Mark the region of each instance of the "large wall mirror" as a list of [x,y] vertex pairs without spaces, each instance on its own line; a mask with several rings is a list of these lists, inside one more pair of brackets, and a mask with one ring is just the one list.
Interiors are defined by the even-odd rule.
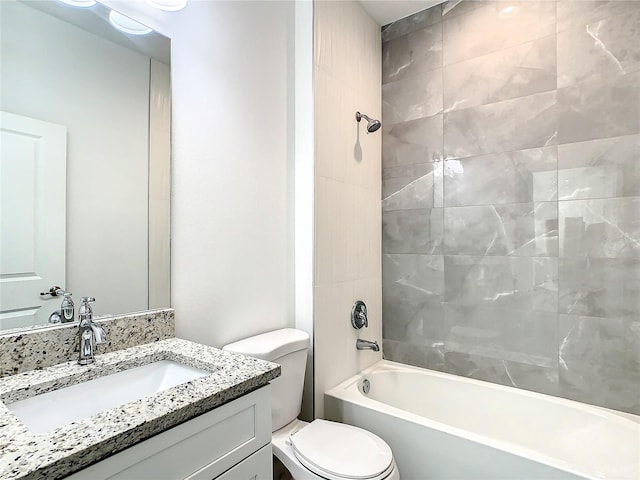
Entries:
[[39,1],[1,0],[0,5],[1,50],[0,93],[1,126],[0,203],[0,330],[47,326],[52,312],[60,309],[62,296],[41,295],[55,285],[72,293],[77,311],[82,295],[95,297],[95,316],[120,314],[170,306],[170,108],[170,40],[99,3],[82,7],[68,5],[81,2],[53,0]]

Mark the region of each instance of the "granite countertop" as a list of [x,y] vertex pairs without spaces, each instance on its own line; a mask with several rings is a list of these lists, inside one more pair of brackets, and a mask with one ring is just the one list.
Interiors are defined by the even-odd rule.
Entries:
[[[43,369],[30,371],[0,379],[0,476],[3,480],[16,479],[51,479],[62,478],[139,442],[265,385],[281,373],[278,365],[184,340],[172,338],[95,356],[95,364],[83,366],[68,362]],[[47,433],[37,434],[32,432],[8,410],[4,404],[159,360],[170,360],[211,372],[210,374],[168,389],[151,397],[147,397],[66,425]]]

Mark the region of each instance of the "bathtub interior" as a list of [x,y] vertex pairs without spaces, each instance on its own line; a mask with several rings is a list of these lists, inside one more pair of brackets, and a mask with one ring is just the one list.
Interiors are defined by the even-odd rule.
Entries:
[[[514,397],[512,389],[482,382],[468,382],[452,381],[449,376],[434,374],[429,377],[429,382],[421,381],[423,374],[413,371],[396,371],[393,375],[373,371],[367,377],[370,383],[369,398],[465,432],[475,432],[494,440],[527,448],[549,456],[559,456],[570,462],[580,462],[593,458],[612,445],[619,445],[618,458],[630,458],[637,453],[638,444],[633,439],[640,437],[634,425],[618,416],[574,402],[555,402],[552,397],[535,394],[517,394],[517,408],[513,408]],[[540,421],[540,415],[544,415],[544,420]]]

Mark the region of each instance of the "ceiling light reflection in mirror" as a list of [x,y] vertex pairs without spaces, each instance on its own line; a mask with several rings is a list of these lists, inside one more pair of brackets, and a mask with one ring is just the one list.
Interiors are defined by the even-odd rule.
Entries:
[[109,20],[112,25],[119,30],[125,33],[135,35],[145,35],[151,33],[152,29],[120,13],[112,10],[109,14]]
[[63,3],[70,6],[82,8],[88,8],[94,6],[97,2],[94,0],[59,0]]
[[[154,31],[145,25],[132,19],[125,15],[111,9],[108,17],[111,25],[118,30],[124,33],[132,35],[146,35]],[[170,12],[182,10],[187,4],[187,0],[146,0],[147,4],[153,7],[161,10]],[[97,3],[96,0],[58,0],[64,4],[72,7],[85,8],[93,7]]]
[[187,6],[187,0],[146,0],[146,3],[155,8],[166,11],[176,11],[181,10]]
[[[184,9],[187,4],[187,0],[146,0],[147,4],[155,8],[166,11],[178,11]],[[97,3],[96,0],[58,0],[61,2],[70,6],[84,8],[92,7]]]

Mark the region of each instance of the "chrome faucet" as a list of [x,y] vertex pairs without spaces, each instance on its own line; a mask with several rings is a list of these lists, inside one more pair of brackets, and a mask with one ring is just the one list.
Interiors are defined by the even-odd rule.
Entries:
[[373,342],[361,339],[357,339],[356,344],[357,351],[358,350],[372,350],[376,352],[380,350],[378,343],[374,340]]
[[79,355],[78,364],[82,365],[86,365],[94,362],[94,353],[95,345],[105,343],[107,339],[104,329],[99,325],[94,323],[92,319],[93,310],[90,303],[96,300],[92,297],[82,297],[80,307],[78,311],[79,327]]

